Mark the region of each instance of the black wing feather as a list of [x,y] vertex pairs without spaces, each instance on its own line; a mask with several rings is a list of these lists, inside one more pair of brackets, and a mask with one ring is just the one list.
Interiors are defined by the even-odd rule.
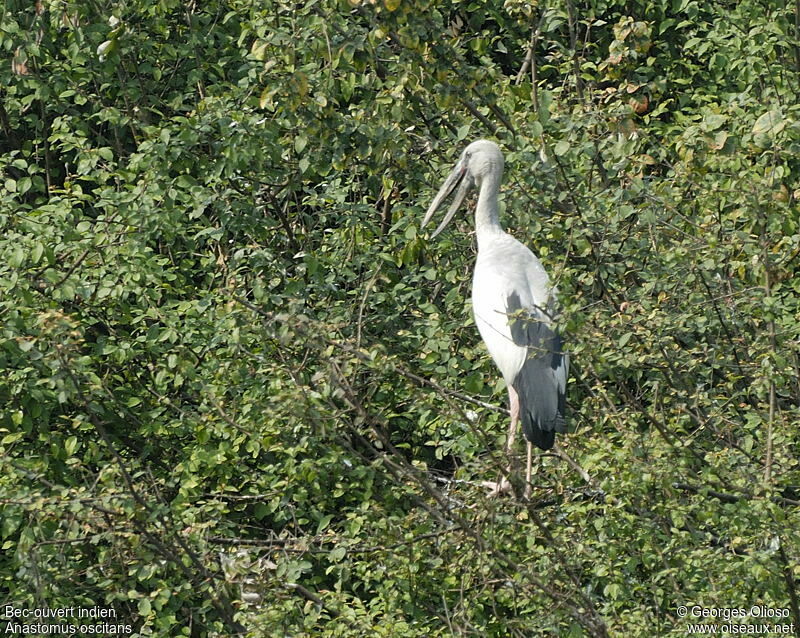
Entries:
[[515,292],[507,298],[507,310],[511,324],[510,329],[514,344],[528,348],[528,355],[524,364],[511,385],[519,395],[520,418],[526,439],[545,451],[553,448],[556,432],[562,433],[567,431],[565,418],[566,402],[564,387],[559,384],[557,374],[560,368],[567,365],[567,358],[560,335],[550,327],[550,318],[545,310],[522,308],[519,297]]

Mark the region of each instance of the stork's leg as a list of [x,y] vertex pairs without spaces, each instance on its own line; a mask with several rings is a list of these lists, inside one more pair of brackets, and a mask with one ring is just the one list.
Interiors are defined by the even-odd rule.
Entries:
[[533,447],[531,441],[526,441],[527,445],[527,455],[526,474],[526,478],[524,494],[524,497],[527,501],[530,497],[531,491],[532,459],[532,455]]
[[510,418],[510,425],[505,447],[505,452],[508,456],[513,445],[514,440],[519,419],[519,412],[520,408],[519,403],[519,396],[512,386],[508,386]]
[[[519,420],[519,398],[517,392],[510,386],[508,386],[510,418],[510,424],[507,439],[504,448],[505,456],[509,458],[514,441]],[[490,489],[489,496],[494,497],[505,492],[511,491],[511,484],[504,474],[497,483],[484,482],[484,485]],[[511,472],[510,462],[505,469],[505,475]]]

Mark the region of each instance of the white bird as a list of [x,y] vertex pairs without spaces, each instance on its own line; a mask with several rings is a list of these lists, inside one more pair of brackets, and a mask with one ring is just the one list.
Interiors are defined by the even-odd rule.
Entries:
[[[478,251],[473,278],[472,301],[476,325],[493,359],[503,376],[508,389],[511,420],[505,451],[510,452],[519,420],[527,442],[526,497],[530,491],[532,444],[544,450],[553,448],[556,432],[565,433],[565,395],[569,360],[555,325],[557,314],[557,293],[540,261],[526,246],[503,230],[499,222],[498,194],[504,167],[504,158],[498,146],[491,141],[479,140],[468,145],[455,168],[440,189],[427,211],[421,227],[428,223],[445,198],[458,186],[455,197],[445,217],[431,237],[438,235],[449,223],[473,184],[480,190],[474,217]],[[497,484],[491,483],[494,495],[510,488],[504,476]]]

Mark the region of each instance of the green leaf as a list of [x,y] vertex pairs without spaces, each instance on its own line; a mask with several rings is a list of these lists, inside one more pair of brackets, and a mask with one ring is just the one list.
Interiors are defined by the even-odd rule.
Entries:
[[718,128],[727,121],[727,117],[725,115],[714,113],[709,113],[704,117],[703,122],[704,128],[709,131],[712,131]]
[[328,555],[329,559],[333,562],[340,562],[346,555],[346,549],[342,546],[338,546],[331,551]]
[[252,43],[251,49],[251,54],[256,60],[263,61],[266,59],[267,54],[269,47],[268,42],[257,40]]
[[[29,352],[33,348],[35,344],[35,340],[31,339],[17,339],[17,345],[22,352]],[[20,422],[15,422],[18,426],[21,421],[21,417],[22,413],[20,412],[12,414],[12,421],[18,413],[20,416]]]
[[119,47],[117,39],[111,39],[103,42],[98,46],[96,52],[99,58],[103,60],[117,51]]
[[780,132],[785,127],[786,123],[780,110],[778,109],[773,109],[762,114],[755,122],[752,132],[757,135],[764,134],[770,134],[774,135]]
[[330,523],[333,518],[333,515],[325,515],[320,520],[317,527],[316,534],[319,534],[324,531],[328,527]]
[[44,246],[41,242],[36,242],[33,246],[30,253],[30,259],[31,265],[35,265],[39,263],[44,253]]
[[141,598],[138,603],[138,611],[139,615],[143,617],[147,617],[151,614],[152,608],[150,600],[147,598]]
[[11,247],[11,253],[8,259],[8,264],[13,268],[19,268],[23,264],[25,259],[25,255],[24,251],[22,247],[18,245]]
[[66,452],[68,456],[73,456],[78,448],[78,440],[76,436],[69,436],[65,441],[64,447]]

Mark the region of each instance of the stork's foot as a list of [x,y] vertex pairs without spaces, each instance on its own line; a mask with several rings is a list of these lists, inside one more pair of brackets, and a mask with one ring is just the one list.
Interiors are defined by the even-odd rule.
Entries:
[[505,493],[512,493],[512,487],[510,481],[503,475],[500,480],[496,482],[484,481],[480,484],[489,491],[487,495],[490,498],[495,498]]
[[[496,498],[504,494],[509,494],[514,493],[510,482],[504,475],[500,481],[495,482],[489,481],[483,481],[479,484],[490,491],[487,494],[488,498]],[[526,501],[530,500],[532,488],[530,483],[526,483],[523,495],[523,499]]]

